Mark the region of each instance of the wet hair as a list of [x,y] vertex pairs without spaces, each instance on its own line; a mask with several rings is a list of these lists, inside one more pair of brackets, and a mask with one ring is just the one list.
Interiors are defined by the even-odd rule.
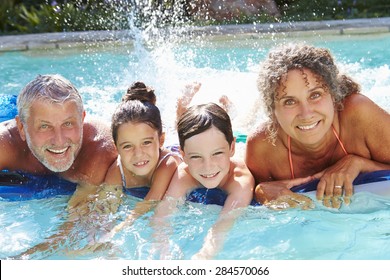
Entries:
[[160,111],[156,106],[156,96],[153,89],[147,86],[142,82],[136,82],[128,88],[127,93],[123,96],[121,104],[116,109],[112,117],[111,128],[112,134],[115,144],[117,143],[118,133],[118,129],[120,125],[130,122],[135,123],[145,123],[157,131],[160,137],[162,134],[162,123]]
[[24,87],[18,96],[17,103],[18,114],[22,122],[26,123],[30,113],[30,108],[34,101],[42,101],[50,103],[56,103],[61,104],[70,101],[75,101],[79,113],[82,114],[84,110],[82,99],[78,91],[71,82],[60,75],[56,74],[50,75],[39,75]]
[[177,125],[178,136],[181,149],[183,150],[185,141],[189,138],[193,136],[201,133],[205,131],[214,126],[225,135],[225,137],[230,146],[234,139],[231,122],[230,118],[226,111],[215,103],[206,103],[208,104],[195,105],[190,107],[183,113],[178,122]]
[[335,108],[341,110],[343,101],[345,97],[351,94],[360,92],[360,86],[349,77],[340,73],[329,50],[324,48],[320,48],[312,46],[299,44],[287,44],[270,51],[267,58],[260,64],[260,69],[257,81],[257,85],[264,104],[266,113],[269,120],[266,127],[269,139],[274,143],[277,132],[277,124],[274,116],[275,100],[277,100],[277,94],[279,89],[284,86],[283,81],[288,71],[299,68],[302,72],[306,69],[311,71],[316,77],[318,83],[328,90],[334,100]]
[[122,97],[122,101],[137,100],[141,101],[142,102],[149,102],[153,104],[154,105],[156,105],[156,96],[153,89],[151,87],[147,87],[143,82],[135,82],[127,89],[127,93]]

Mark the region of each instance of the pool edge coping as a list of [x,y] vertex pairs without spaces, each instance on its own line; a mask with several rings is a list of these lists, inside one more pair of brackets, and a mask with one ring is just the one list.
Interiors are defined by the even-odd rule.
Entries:
[[[237,37],[241,36],[262,37],[269,35],[282,34],[290,36],[309,36],[321,34],[332,35],[354,35],[390,32],[390,16],[383,18],[357,19],[318,21],[292,22],[284,23],[249,24],[206,26],[202,27],[178,28],[174,29],[175,33],[187,35],[203,35],[209,37],[220,37],[220,38],[232,36]],[[99,44],[111,44],[115,43],[126,44],[132,44],[133,38],[128,30],[121,30],[119,31],[88,31],[72,32],[44,33],[17,35],[6,35],[0,36],[0,52],[19,51],[23,51],[35,49],[43,49],[66,48],[82,47]]]

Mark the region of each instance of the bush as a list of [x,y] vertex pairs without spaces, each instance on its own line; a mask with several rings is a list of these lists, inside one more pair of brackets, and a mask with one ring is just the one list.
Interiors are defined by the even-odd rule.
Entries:
[[[151,21],[157,26],[185,24],[192,20],[187,13],[189,5],[195,1],[187,0],[147,0],[141,1],[127,0],[19,0],[0,0],[0,34],[29,33],[70,31],[93,30],[118,30],[130,28],[129,19],[131,10],[136,14],[135,24],[139,26],[148,25]],[[277,20],[283,22],[293,21],[324,20],[351,18],[362,18],[390,16],[390,5],[387,0],[331,0],[327,1],[313,0],[275,0],[283,16]],[[200,25],[211,24],[263,22],[277,21],[269,16],[261,14],[252,18],[243,17],[232,22],[195,22]]]
[[118,7],[114,1],[94,0],[58,1],[51,1],[50,4],[46,1],[26,1],[8,0],[3,0],[0,4],[0,33],[5,33],[9,34],[16,33],[29,33],[52,32],[70,31],[91,30],[108,30],[123,29],[122,23],[128,21],[124,13],[118,13]]
[[327,1],[319,0],[276,0],[277,3],[283,15],[282,21],[308,21],[340,19],[357,18],[385,17],[390,15],[390,4],[388,0],[331,0]]

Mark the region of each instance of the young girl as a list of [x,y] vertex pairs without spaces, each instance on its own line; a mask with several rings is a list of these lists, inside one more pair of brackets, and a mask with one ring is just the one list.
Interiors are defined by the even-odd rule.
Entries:
[[[180,154],[163,147],[165,135],[162,129],[162,123],[159,109],[155,106],[156,98],[154,90],[147,86],[141,82],[135,82],[128,90],[121,103],[113,114],[111,127],[113,139],[118,153],[117,161],[112,164],[107,173],[105,180],[106,186],[122,186],[124,192],[131,188],[143,186],[150,187],[143,201],[137,204],[135,208],[125,221],[115,227],[104,239],[110,238],[125,226],[130,225],[136,218],[152,209],[154,202],[162,200],[170,181],[178,165],[182,160]],[[106,187],[101,190],[111,193],[110,187]],[[108,197],[109,195],[100,195],[100,197]]]
[[[221,107],[213,103],[209,103],[191,107],[180,116],[177,125],[181,153],[184,161],[178,167],[172,178],[164,200],[158,205],[152,223],[159,229],[164,228],[165,222],[164,218],[173,211],[178,201],[182,202],[191,191],[202,186],[209,189],[219,188],[227,193],[227,197],[218,220],[209,231],[202,249],[192,258],[208,259],[213,257],[222,246],[224,239],[224,234],[233,224],[240,211],[231,211],[231,210],[248,206],[252,199],[254,184],[254,179],[244,162],[232,158],[235,152],[235,141],[229,116]],[[160,248],[164,253],[169,243],[165,234],[157,235],[158,243],[165,248]]]
[[171,178],[181,160],[180,155],[169,150],[163,147],[165,135],[162,129],[162,123],[159,109],[155,106],[156,98],[153,89],[147,87],[141,82],[137,82],[130,87],[122,102],[113,114],[111,127],[113,139],[118,153],[117,161],[112,164],[107,173],[105,180],[106,184],[111,185],[121,185],[124,189],[141,186],[148,186],[150,189],[144,200],[162,200]]

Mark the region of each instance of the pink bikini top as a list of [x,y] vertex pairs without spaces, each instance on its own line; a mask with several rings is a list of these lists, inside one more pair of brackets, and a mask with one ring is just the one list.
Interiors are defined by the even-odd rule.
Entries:
[[[295,178],[293,164],[292,160],[291,147],[291,138],[292,137],[288,136],[288,144],[289,162],[290,166],[291,178],[293,179]],[[341,147],[345,154],[345,155],[349,155],[348,154],[345,148],[336,131],[333,125],[332,124],[332,129],[334,134],[338,141]]]

